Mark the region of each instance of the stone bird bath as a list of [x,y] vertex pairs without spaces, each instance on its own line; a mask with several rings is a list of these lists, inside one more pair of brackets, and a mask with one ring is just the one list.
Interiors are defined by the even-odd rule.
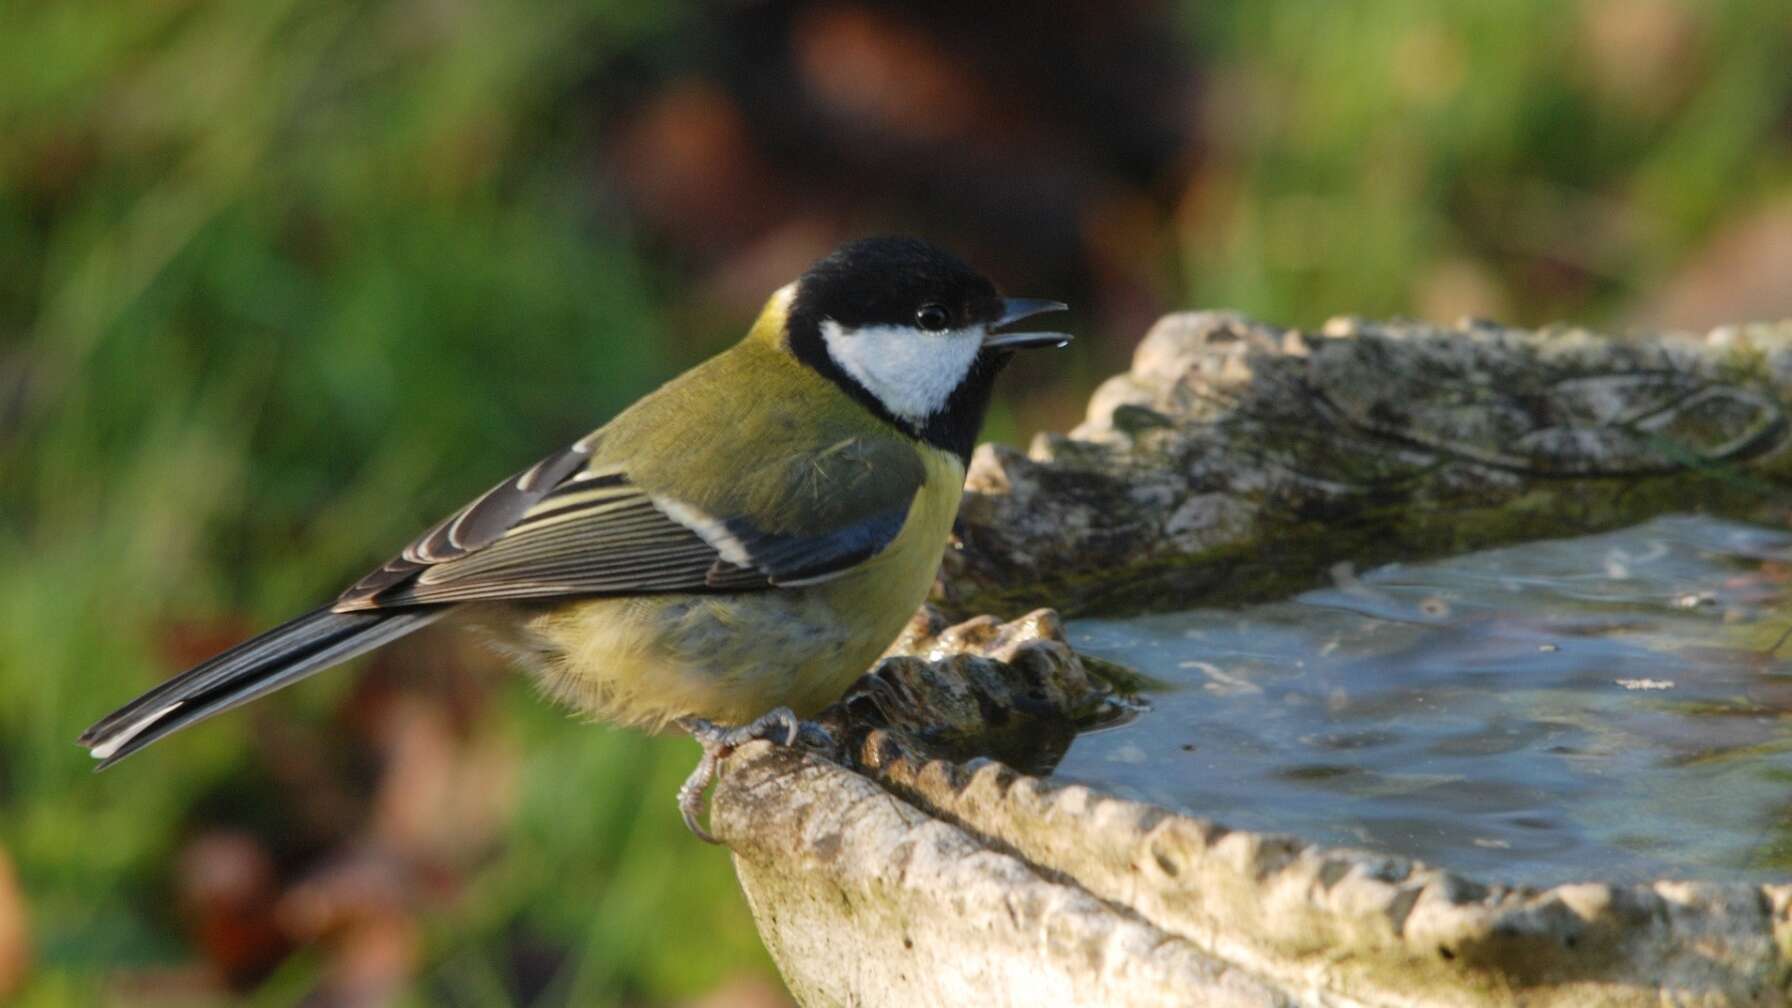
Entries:
[[824,715],[840,745],[834,753],[796,753],[755,742],[732,757],[713,803],[713,829],[728,844],[765,943],[804,1005],[1778,1005],[1792,999],[1792,881],[1600,880],[1544,887],[1483,880],[1386,852],[1328,847],[1130,800],[1048,776],[1078,730],[1139,716],[1129,671],[1073,652],[1056,615],[1239,604],[1286,597],[1321,582],[1331,567],[1442,557],[1508,543],[1615,529],[1670,512],[1695,512],[1785,528],[1792,513],[1792,458],[1785,405],[1792,400],[1792,323],[1620,340],[1579,330],[1528,332],[1469,322],[1454,329],[1336,319],[1317,334],[1279,329],[1226,313],[1167,316],[1139,346],[1132,369],[1101,386],[1077,430],[1039,438],[1027,454],[985,445],[974,458],[959,536],[935,598],[879,667]]

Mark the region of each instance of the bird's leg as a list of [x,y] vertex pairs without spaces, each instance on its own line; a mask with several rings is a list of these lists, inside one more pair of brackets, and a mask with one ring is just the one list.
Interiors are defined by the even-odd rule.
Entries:
[[703,753],[697,765],[678,791],[677,800],[684,822],[694,835],[708,843],[720,842],[702,826],[703,796],[715,778],[721,762],[738,747],[754,740],[769,740],[788,747],[800,741],[819,748],[832,747],[832,737],[825,728],[813,722],[800,721],[788,707],[779,707],[745,725],[734,727],[721,726],[702,718],[690,717],[679,719],[676,723],[690,734],[702,747]]

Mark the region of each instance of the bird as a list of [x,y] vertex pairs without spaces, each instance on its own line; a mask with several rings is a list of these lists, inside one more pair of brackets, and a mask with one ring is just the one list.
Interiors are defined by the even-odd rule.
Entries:
[[490,488],[324,604],[183,671],[96,722],[78,738],[103,769],[174,732],[451,617],[483,632],[496,648],[534,676],[545,694],[591,719],[650,732],[683,729],[699,743],[703,755],[676,797],[684,823],[700,839],[716,842],[701,823],[704,795],[726,756],[750,739],[825,744],[826,730],[803,720],[838,698],[884,651],[924,600],[948,545],[968,466],[999,373],[1017,350],[1067,345],[1066,333],[1014,331],[1015,323],[1068,307],[1060,301],[1002,297],[993,283],[954,255],[917,237],[881,236],[848,241],[771,295],[744,338],[638,400],[601,427]]

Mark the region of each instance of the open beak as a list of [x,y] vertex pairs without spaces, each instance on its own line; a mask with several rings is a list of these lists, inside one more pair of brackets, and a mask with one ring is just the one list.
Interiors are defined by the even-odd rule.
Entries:
[[990,325],[982,344],[984,348],[1012,350],[1045,347],[1063,347],[1073,339],[1069,334],[1060,332],[1000,332],[1003,327],[1041,314],[1067,310],[1068,306],[1062,302],[1041,299],[1009,298],[1003,300],[1001,313]]

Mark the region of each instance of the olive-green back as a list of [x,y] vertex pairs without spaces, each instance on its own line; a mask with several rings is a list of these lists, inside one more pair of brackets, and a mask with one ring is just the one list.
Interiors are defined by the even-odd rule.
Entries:
[[776,298],[746,339],[640,400],[594,435],[591,469],[620,466],[632,481],[651,494],[666,495],[720,518],[745,516],[764,532],[788,534],[821,532],[909,502],[926,478],[918,442],[870,413],[825,377],[796,360],[780,344],[782,310]]

